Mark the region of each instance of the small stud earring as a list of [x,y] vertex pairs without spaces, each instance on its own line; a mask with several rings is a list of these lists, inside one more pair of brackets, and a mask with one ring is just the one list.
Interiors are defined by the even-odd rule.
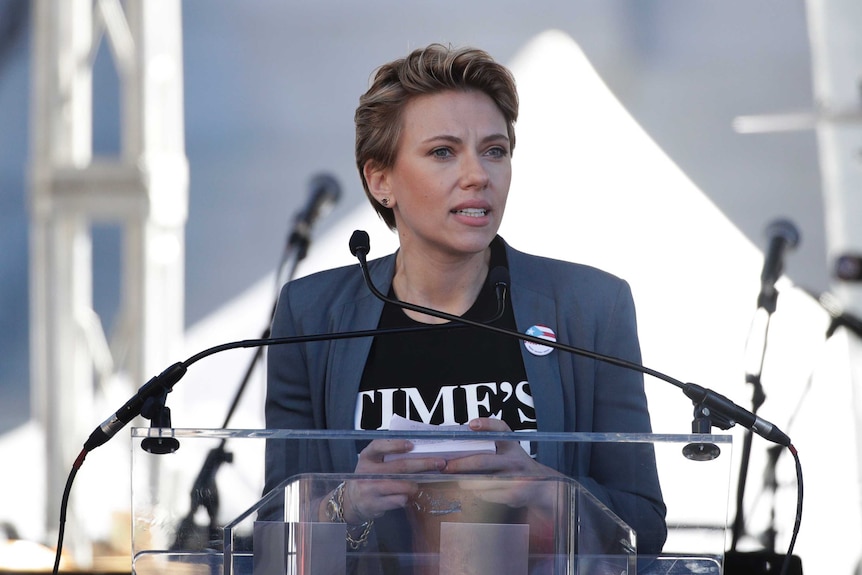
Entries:
[[388,207],[390,202],[389,199],[384,197],[384,198],[381,199],[381,203],[384,207]]

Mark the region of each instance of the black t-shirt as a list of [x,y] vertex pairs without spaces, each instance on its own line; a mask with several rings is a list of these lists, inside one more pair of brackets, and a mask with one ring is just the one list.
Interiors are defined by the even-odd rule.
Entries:
[[[416,421],[434,424],[462,424],[476,417],[493,417],[504,420],[513,431],[536,431],[535,409],[517,338],[474,327],[445,327],[412,333],[379,336],[375,338],[363,373],[356,405],[355,423],[356,429],[375,430],[388,428],[390,418],[394,414]],[[477,321],[487,321],[497,314],[497,300],[494,287],[486,282],[476,301],[463,317]],[[385,328],[424,325],[410,318],[397,306],[385,304],[378,327]],[[492,244],[491,268],[506,265],[505,250],[501,242],[496,239]],[[511,302],[507,301],[505,314],[493,324],[512,330],[516,329]]]

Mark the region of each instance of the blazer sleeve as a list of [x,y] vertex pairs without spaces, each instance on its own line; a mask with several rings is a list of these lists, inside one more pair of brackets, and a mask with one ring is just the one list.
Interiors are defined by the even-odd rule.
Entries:
[[[637,532],[639,553],[656,554],[661,551],[667,536],[666,513],[657,472],[654,450],[651,444],[608,444],[595,444],[589,451],[588,476],[577,478],[589,490],[612,509]],[[643,376],[639,371],[596,361],[592,401],[578,404],[590,406],[591,432],[651,433],[651,426],[644,386]],[[625,281],[617,280],[615,294],[610,294],[612,303],[606,315],[596,317],[595,350],[603,354],[641,364],[641,358],[634,303],[629,285]]]
[[[265,405],[265,421],[267,429],[317,429],[322,427],[322,413],[314,406],[322,404],[314,400],[314,393],[322,393],[322,373],[318,385],[314,385],[314,367],[309,360],[309,354],[315,351],[312,344],[287,344],[270,346],[267,355],[267,387]],[[265,453],[265,477],[264,494],[268,493],[286,479],[301,472],[322,471],[316,454],[311,454],[308,443],[281,439],[267,439]],[[301,308],[305,290],[301,284],[289,283],[283,287],[278,300],[271,330],[271,337],[275,338],[299,336],[310,331],[302,325],[303,312]],[[259,518],[263,520],[282,520],[282,500],[278,497],[274,504],[260,511]]]

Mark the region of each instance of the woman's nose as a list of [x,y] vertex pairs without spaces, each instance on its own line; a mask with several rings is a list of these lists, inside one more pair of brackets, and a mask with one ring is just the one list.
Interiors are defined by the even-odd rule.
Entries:
[[488,186],[490,178],[489,174],[480,157],[475,154],[468,154],[463,156],[462,173],[462,187],[467,188],[472,188],[483,189]]

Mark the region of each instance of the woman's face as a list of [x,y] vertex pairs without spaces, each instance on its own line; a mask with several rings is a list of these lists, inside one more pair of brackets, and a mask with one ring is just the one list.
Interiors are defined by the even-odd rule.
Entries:
[[458,257],[483,252],[497,233],[503,216],[511,179],[510,145],[505,118],[490,97],[479,91],[448,91],[416,97],[407,103],[402,115],[402,126],[395,163],[391,168],[367,173],[370,187],[377,200],[387,198],[394,214],[402,250],[434,257]]

